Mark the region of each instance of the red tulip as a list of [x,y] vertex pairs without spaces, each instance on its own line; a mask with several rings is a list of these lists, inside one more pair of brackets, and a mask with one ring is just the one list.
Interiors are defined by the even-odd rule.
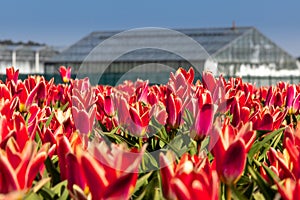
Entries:
[[167,125],[171,128],[178,128],[181,123],[182,107],[182,102],[179,97],[178,97],[169,91],[168,90],[166,101],[166,110],[168,114],[167,123]]
[[17,89],[17,93],[16,95],[18,96],[19,100],[19,111],[21,112],[25,112],[27,108],[26,107],[26,103],[28,96],[28,92],[26,87],[24,83],[22,81],[19,85],[18,83]]
[[165,106],[161,103],[156,103],[158,104],[155,104],[151,107],[150,112],[150,116],[154,118],[159,124],[164,125],[165,125],[167,118],[168,115],[167,114]]
[[204,137],[206,137],[210,131],[211,127],[213,123],[215,109],[213,104],[204,104],[199,110],[197,114],[196,118],[192,127],[191,132],[192,137],[195,137],[196,140],[200,140],[200,141],[204,139]]
[[64,83],[68,83],[70,81],[71,77],[71,69],[70,65],[67,69],[65,66],[60,66],[59,71],[61,77]]
[[296,180],[296,181],[290,178],[284,181],[283,185],[280,185],[282,184],[276,182],[277,188],[278,186],[278,191],[280,194],[282,198],[282,199],[287,200],[296,200],[300,199],[300,179]]
[[132,193],[138,177],[138,168],[142,158],[146,146],[143,147],[139,153],[135,148],[129,151],[125,146],[119,145],[115,145],[107,146],[105,142],[101,142],[96,144],[91,144],[89,151],[85,151],[79,147],[73,152],[71,151],[65,155],[66,168],[67,170],[68,188],[74,198],[78,199],[81,197],[84,199],[91,195],[91,199],[128,199]]
[[91,87],[88,79],[83,79],[81,80],[76,80],[73,82],[72,99],[72,114],[74,122],[76,129],[78,129],[80,133],[84,134],[88,134],[91,133],[92,129],[93,129],[94,121],[96,117],[96,106],[95,102],[96,102],[94,91],[94,88]]
[[299,110],[300,104],[299,105],[300,97],[300,93],[297,94],[297,90],[295,85],[289,85],[287,88],[286,101],[286,105],[289,114],[294,114]]
[[38,152],[37,147],[33,141],[28,141],[23,149],[19,148],[15,140],[12,137],[8,142],[8,144],[5,151],[0,149],[0,176],[2,177],[0,180],[0,192],[5,194],[14,191],[22,190],[26,190],[31,187],[33,181],[36,176],[43,165],[47,155],[46,151],[48,147],[44,145]]
[[162,186],[163,194],[166,199],[197,199],[201,198],[206,199],[213,199],[217,200],[219,195],[219,181],[216,172],[212,170],[211,166],[207,158],[200,158],[196,156],[191,156],[188,154],[184,154],[177,165],[168,159],[168,153],[167,156],[160,154],[160,163],[162,167],[160,171],[162,182]]
[[17,83],[18,78],[19,74],[19,69],[15,71],[14,66],[12,67],[6,68],[6,82],[10,81],[14,81],[14,83]]
[[241,140],[237,140],[237,141],[230,145],[229,147],[224,154],[224,156],[220,164],[221,165],[217,164],[217,170],[219,173],[221,180],[228,185],[236,183],[239,178],[242,174],[244,170],[246,162],[246,151],[244,142]]
[[[291,178],[295,179],[295,177],[293,173],[292,174],[293,165],[289,158],[288,152],[285,149],[282,154],[281,152],[280,152],[271,147],[267,154],[269,166],[270,169],[282,180],[287,178]],[[266,173],[263,167],[261,166],[260,172],[263,174],[267,174]],[[265,180],[269,181],[266,175],[264,175]],[[266,163],[262,163],[264,164],[267,166],[268,166]]]
[[194,78],[194,72],[193,68],[190,68],[188,72],[183,69],[184,68],[179,68],[174,75],[172,72],[171,72],[169,81],[167,85],[169,90],[173,92],[176,96],[180,98],[182,102],[191,95],[192,86]]
[[183,75],[188,83],[191,84],[193,83],[194,79],[194,70],[191,66],[188,71],[187,71],[182,68],[180,68],[177,70],[179,74],[180,73],[183,74]]
[[212,72],[204,71],[202,75],[202,80],[204,88],[208,89],[211,93],[213,93],[217,85],[216,84],[216,79],[215,79],[213,74],[211,73]]
[[270,131],[278,129],[281,125],[287,113],[287,110],[283,111],[282,111],[278,108],[274,109],[273,105],[269,107],[265,107],[264,109],[260,110],[258,110],[252,114],[249,118],[250,119],[248,120],[253,122],[253,128],[256,130],[261,130]]
[[0,99],[3,98],[6,100],[6,99],[11,100],[12,96],[9,90],[5,84],[0,84]]
[[129,129],[131,133],[137,136],[143,136],[146,132],[146,130],[149,124],[150,118],[150,110],[149,106],[147,106],[142,102],[139,101],[129,107],[129,113],[131,118],[132,119],[128,121],[129,123],[128,129]]
[[46,85],[45,81],[40,81],[29,94],[25,104],[25,109],[28,109],[30,105],[34,103],[38,103],[39,106],[43,107],[44,101],[47,95],[46,86]]
[[[251,124],[247,123],[238,130],[238,129],[229,124],[229,120],[226,118],[222,128],[219,130],[220,124],[219,118],[212,131],[210,142],[210,147],[214,156],[215,156],[216,168],[221,181],[229,185],[231,184],[235,184],[236,182],[243,173],[246,161],[246,154],[250,149],[256,138],[255,133],[252,129]],[[236,155],[233,158],[232,155]]]

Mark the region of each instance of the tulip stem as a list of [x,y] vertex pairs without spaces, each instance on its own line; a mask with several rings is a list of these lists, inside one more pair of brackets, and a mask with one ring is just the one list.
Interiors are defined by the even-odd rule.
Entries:
[[225,184],[227,185],[225,185],[225,190],[226,200],[231,200],[231,189],[230,185]]
[[[143,144],[143,139],[144,138],[140,137],[138,138],[139,142],[140,150],[142,148]],[[144,158],[142,158],[141,165],[142,165],[142,169],[145,170],[145,165]]]
[[197,155],[200,155],[201,145],[201,143],[203,142],[199,141],[197,143]]

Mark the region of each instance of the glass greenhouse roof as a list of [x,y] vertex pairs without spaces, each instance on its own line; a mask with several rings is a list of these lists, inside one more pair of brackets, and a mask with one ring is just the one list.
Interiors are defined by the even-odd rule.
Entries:
[[[238,27],[234,29],[230,28],[210,28],[188,29],[180,29],[176,30],[190,37],[201,45],[205,50],[204,54],[212,55],[213,54],[253,28],[249,27]],[[145,32],[143,34],[131,35],[127,38],[124,38],[124,42],[113,44],[110,48],[106,48],[105,52],[100,55],[94,57],[93,61],[98,62],[104,61],[106,58],[104,54],[118,54],[118,51],[128,44],[125,40],[134,40],[134,42],[139,44],[154,43],[166,43],[165,45],[178,50],[178,52],[184,52],[192,56],[193,52],[188,44],[180,43],[181,40],[177,40],[178,42],[167,42],[170,41],[174,41],[175,35],[167,34],[164,32],[155,31]],[[82,62],[96,46],[105,40],[121,32],[119,31],[104,31],[102,32],[93,32],[68,48],[58,55],[52,58],[49,62],[57,63],[58,62]],[[147,49],[142,49],[135,51],[129,52],[118,58],[118,61],[124,61],[128,62],[133,61],[142,61],[146,60],[150,61],[171,60],[182,60],[178,55],[165,51],[149,48]],[[202,55],[203,59],[207,59],[207,55]]]

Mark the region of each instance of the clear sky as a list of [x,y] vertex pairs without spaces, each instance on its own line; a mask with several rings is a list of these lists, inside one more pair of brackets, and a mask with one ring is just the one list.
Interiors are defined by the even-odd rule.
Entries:
[[233,19],[237,26],[254,26],[284,49],[294,56],[300,56],[300,0],[295,0],[291,1],[267,0],[200,0],[180,1],[174,0],[170,1],[166,0],[108,0],[104,1],[96,0],[45,0],[5,0],[0,2],[0,40],[7,39],[11,39],[15,41],[26,41],[31,40],[57,46],[67,46],[72,44],[91,32],[98,30],[120,30],[143,27],[187,28],[208,27],[227,27],[231,26]]

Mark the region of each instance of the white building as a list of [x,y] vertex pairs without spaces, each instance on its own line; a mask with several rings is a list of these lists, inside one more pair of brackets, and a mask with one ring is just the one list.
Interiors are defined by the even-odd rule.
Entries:
[[28,74],[44,73],[44,63],[59,52],[46,45],[41,45],[19,44],[6,44],[0,42],[0,73],[4,74],[7,67],[13,66],[19,69],[21,73]]

